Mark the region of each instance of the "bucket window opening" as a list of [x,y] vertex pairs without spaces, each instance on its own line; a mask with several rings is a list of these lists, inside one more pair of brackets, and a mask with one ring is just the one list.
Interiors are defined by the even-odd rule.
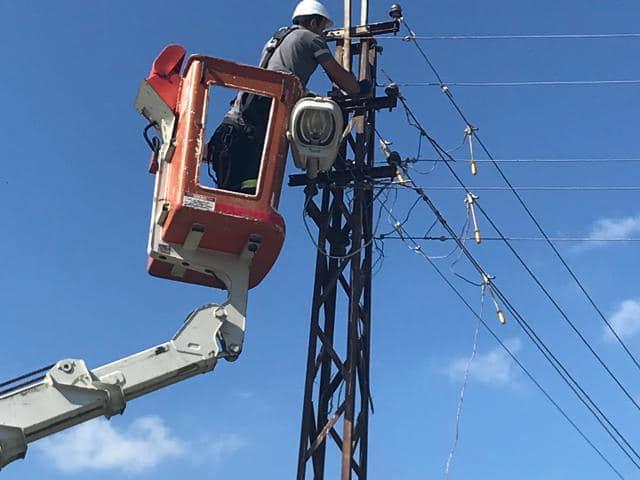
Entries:
[[270,130],[273,102],[272,97],[215,85],[208,87],[204,136],[206,144],[205,153],[197,175],[201,187],[235,192],[256,197],[259,193],[260,176],[264,169],[265,163],[266,140]]

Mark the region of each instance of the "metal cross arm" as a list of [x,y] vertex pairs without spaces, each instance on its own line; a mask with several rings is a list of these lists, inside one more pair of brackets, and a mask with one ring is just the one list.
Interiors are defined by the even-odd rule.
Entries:
[[[376,35],[388,34],[392,33],[394,34],[398,32],[400,28],[400,20],[392,20],[392,21],[373,23],[366,25],[353,26],[349,30],[349,38],[370,38]],[[327,41],[335,41],[342,40],[345,36],[345,28],[339,28],[327,31],[325,37]]]
[[353,112],[357,114],[361,114],[366,111],[388,109],[390,110],[396,107],[398,99],[397,95],[387,94],[386,96],[376,97],[372,97],[360,95],[356,95],[347,97],[334,97],[334,101],[339,105],[344,112]]
[[367,167],[363,169],[335,170],[325,173],[319,174],[316,179],[309,179],[306,174],[296,174],[290,175],[288,185],[293,187],[304,186],[311,184],[315,184],[322,187],[334,184],[341,187],[352,184],[354,181],[384,179],[393,178],[396,174],[396,167],[384,165],[385,166]]

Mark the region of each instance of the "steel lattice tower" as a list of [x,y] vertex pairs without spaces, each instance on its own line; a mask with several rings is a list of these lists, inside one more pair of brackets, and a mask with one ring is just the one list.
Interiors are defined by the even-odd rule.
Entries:
[[[344,143],[333,170],[311,182],[305,175],[290,176],[290,186],[305,186],[305,211],[317,228],[317,243],[316,268],[312,299],[311,320],[297,476],[297,480],[304,480],[311,469],[314,479],[335,478],[334,469],[341,471],[341,480],[367,479],[368,423],[371,400],[369,379],[370,361],[373,241],[374,184],[376,179],[393,177],[396,169],[390,166],[374,167],[376,109],[395,107],[396,97],[379,97],[338,99],[347,119],[353,121],[354,131]],[[359,58],[359,79],[368,79],[376,85],[377,54],[382,50],[372,38],[375,34],[397,32],[399,16],[394,21],[367,25],[368,0],[362,0],[362,26],[350,27],[350,0],[345,0],[345,28],[330,33],[329,39],[337,42],[336,55],[345,67],[350,68],[352,55]],[[331,471],[327,472],[328,450],[342,452],[338,462],[333,462]],[[363,37],[359,43],[351,45],[351,38]]]

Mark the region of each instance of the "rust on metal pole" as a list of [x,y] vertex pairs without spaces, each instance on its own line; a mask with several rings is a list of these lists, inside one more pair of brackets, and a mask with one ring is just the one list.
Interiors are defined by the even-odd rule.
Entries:
[[[374,166],[376,109],[390,101],[384,97],[378,98],[373,96],[338,97],[346,119],[353,114],[354,130],[342,146],[333,170],[322,179],[311,180],[303,174],[290,176],[289,186],[306,186],[305,212],[318,229],[315,280],[313,290],[311,320],[298,464],[297,480],[323,480],[330,475],[341,480],[367,480],[369,410],[371,406],[370,383],[370,361],[374,200],[374,178],[393,178],[394,170],[378,175],[378,167]],[[371,34],[368,23],[369,1],[361,0],[360,25],[353,28],[351,20],[351,0],[345,0],[345,27],[335,32],[332,38],[336,43],[336,60],[351,71],[353,57],[360,55],[356,73],[360,79],[369,79],[375,86],[378,46],[372,36],[397,30],[397,25],[378,24],[377,30]],[[351,39],[359,42],[352,48]],[[353,193],[348,202],[347,190]],[[320,203],[316,195],[321,191]]]

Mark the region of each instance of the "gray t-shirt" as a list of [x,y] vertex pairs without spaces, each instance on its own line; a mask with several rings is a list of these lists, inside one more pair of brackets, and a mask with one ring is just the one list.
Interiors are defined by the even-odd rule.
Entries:
[[[306,29],[299,27],[287,35],[279,46],[275,51],[267,67],[270,70],[286,72],[296,75],[300,80],[305,88],[309,80],[319,63],[323,62],[332,57],[331,53],[324,39],[320,36]],[[263,56],[265,52],[263,48]]]
[[[321,36],[301,27],[297,27],[284,38],[273,54],[267,66],[269,70],[291,73],[297,76],[305,88],[311,76],[319,64],[333,57],[325,41]],[[226,114],[225,119],[241,124],[245,123],[240,113],[243,94],[239,94],[236,99],[230,111]],[[261,59],[264,58],[268,41],[262,52]]]

